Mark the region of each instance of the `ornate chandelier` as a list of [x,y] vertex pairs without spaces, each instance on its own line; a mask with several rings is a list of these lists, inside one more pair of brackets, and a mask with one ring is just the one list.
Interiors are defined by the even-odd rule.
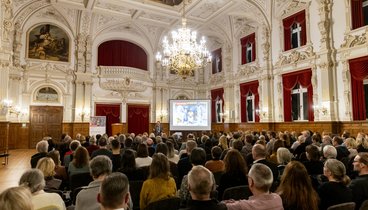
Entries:
[[206,41],[203,36],[198,44],[197,41],[197,33],[193,31],[186,27],[185,8],[185,0],[183,2],[182,27],[176,31],[172,31],[172,42],[171,44],[165,35],[163,42],[163,57],[159,51],[156,56],[156,60],[161,63],[162,66],[168,68],[184,79],[185,79],[189,76],[193,76],[195,70],[204,67],[207,63],[211,62],[211,56],[209,52],[206,48]]

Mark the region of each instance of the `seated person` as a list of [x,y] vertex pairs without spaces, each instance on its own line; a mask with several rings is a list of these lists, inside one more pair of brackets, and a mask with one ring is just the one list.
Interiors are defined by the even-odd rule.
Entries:
[[33,205],[31,201],[32,199],[32,195],[30,191],[30,190],[25,187],[13,187],[7,189],[0,194],[0,209],[5,210],[13,210],[17,209],[26,210],[33,210]]
[[32,156],[30,161],[31,165],[32,168],[36,168],[36,167],[38,160],[44,157],[46,157],[48,150],[48,142],[45,140],[40,140],[36,145],[36,149],[38,153],[37,153]]
[[101,210],[107,210],[122,209],[120,210],[128,209],[128,205],[130,198],[129,187],[129,183],[128,179],[124,174],[118,172],[114,173],[113,173],[105,178],[101,185],[100,191],[97,198],[99,203],[101,204]]
[[277,194],[269,192],[273,182],[273,176],[272,172],[270,168],[264,164],[260,163],[256,163],[252,165],[252,166],[249,172],[248,177],[249,188],[253,195],[254,196],[250,196],[248,200],[242,200],[236,201],[232,200],[222,201],[227,205],[228,210],[246,209],[269,210],[267,209],[280,210],[284,210],[281,197]]

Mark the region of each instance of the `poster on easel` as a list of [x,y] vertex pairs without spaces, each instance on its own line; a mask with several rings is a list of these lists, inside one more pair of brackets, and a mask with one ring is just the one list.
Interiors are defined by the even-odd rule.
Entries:
[[90,119],[90,124],[89,135],[92,136],[92,135],[96,136],[98,134],[102,135],[106,133],[106,116],[91,116]]

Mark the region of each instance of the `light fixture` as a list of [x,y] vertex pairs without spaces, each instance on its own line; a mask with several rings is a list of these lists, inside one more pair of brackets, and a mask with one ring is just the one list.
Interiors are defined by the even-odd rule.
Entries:
[[13,106],[13,101],[8,99],[5,99],[1,101],[0,106],[0,111],[1,113],[6,115],[7,114],[11,115],[12,114],[16,115],[17,117],[21,116],[21,117],[28,114],[28,110],[26,109],[21,109],[19,105],[15,106]]
[[77,108],[76,112],[81,118],[82,122],[84,122],[84,118],[89,116],[90,112],[90,109],[88,108]]
[[185,0],[183,2],[182,27],[176,31],[172,31],[172,43],[169,43],[167,36],[164,37],[163,42],[163,55],[159,52],[157,53],[156,58],[157,62],[161,63],[162,66],[168,68],[184,79],[185,79],[189,76],[193,76],[195,70],[204,67],[207,63],[211,62],[211,56],[209,52],[206,48],[206,41],[203,36],[198,44],[197,41],[197,34],[195,31],[191,31],[186,25],[187,21],[185,17]]

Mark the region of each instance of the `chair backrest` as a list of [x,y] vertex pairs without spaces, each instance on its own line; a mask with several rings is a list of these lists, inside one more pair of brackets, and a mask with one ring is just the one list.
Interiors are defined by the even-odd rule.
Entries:
[[223,194],[222,200],[227,200],[232,199],[236,200],[247,199],[252,195],[251,191],[249,189],[248,185],[240,185],[242,186],[231,187],[226,189]]
[[169,198],[163,199],[149,204],[144,210],[161,210],[165,209],[170,210],[178,210],[180,207],[180,198],[178,197],[171,197]]
[[367,210],[368,208],[368,200],[365,200],[361,205],[359,210]]
[[348,203],[343,203],[331,206],[326,209],[328,210],[354,210],[355,208],[355,203],[353,202],[346,202]]
[[86,172],[88,173],[83,173],[75,174],[70,177],[70,190],[72,191],[77,188],[79,187],[86,186],[92,181],[93,181],[93,179],[90,174],[90,173]]
[[144,181],[142,180],[138,180],[140,181],[130,181],[129,184],[130,193],[133,204],[133,209],[139,209],[140,203],[140,194],[142,187]]
[[217,172],[213,173],[215,179],[216,185],[220,185],[220,181],[222,176],[224,172],[220,171],[221,172]]
[[76,198],[78,194],[83,188],[84,187],[77,187],[79,188],[75,188],[72,192],[71,190],[70,197],[71,200],[73,205],[77,204],[76,203]]

